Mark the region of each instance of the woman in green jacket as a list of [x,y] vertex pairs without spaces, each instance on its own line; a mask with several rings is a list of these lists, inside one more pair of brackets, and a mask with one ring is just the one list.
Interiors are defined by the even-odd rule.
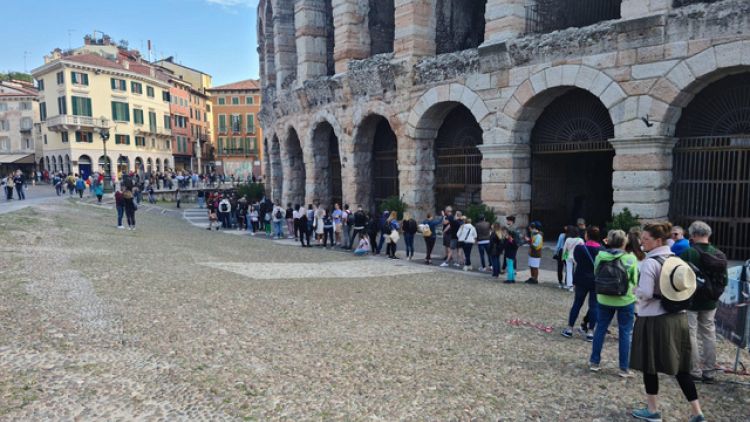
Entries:
[[598,314],[590,360],[590,369],[598,372],[600,368],[601,352],[607,330],[615,314],[617,313],[619,345],[619,376],[631,378],[632,374],[629,370],[629,364],[631,341],[634,319],[634,310],[636,299],[634,291],[638,281],[638,262],[636,257],[632,254],[624,252],[628,237],[623,230],[609,230],[607,237],[607,249],[599,252],[595,260],[595,277],[606,265],[608,274],[617,273],[624,269],[628,286],[625,295],[611,295],[597,294]]

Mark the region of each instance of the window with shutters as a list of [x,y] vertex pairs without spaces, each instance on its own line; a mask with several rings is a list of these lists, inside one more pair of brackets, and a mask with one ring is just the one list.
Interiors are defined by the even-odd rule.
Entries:
[[90,98],[73,96],[71,97],[72,105],[72,114],[79,116],[85,116],[92,117],[92,104]]
[[167,91],[162,91],[162,97],[163,101],[168,102],[170,102],[170,93]]
[[115,144],[122,145],[130,145],[130,136],[128,135],[121,135],[117,134],[119,135],[115,135]]
[[240,133],[242,129],[242,116],[238,114],[234,114],[232,115],[231,116],[231,124],[232,132],[235,133]]
[[136,146],[145,147],[146,145],[146,140],[144,136],[135,136],[135,144]]
[[148,114],[149,118],[149,127],[151,132],[155,132],[156,130],[157,125],[156,118],[156,113],[150,110]]
[[115,91],[121,91],[125,92],[127,91],[127,87],[126,82],[124,79],[111,78],[111,89]]
[[58,105],[58,113],[59,115],[63,115],[67,114],[66,99],[65,95],[60,97],[59,96],[57,101]]
[[151,98],[154,98],[155,96],[155,91],[153,87],[149,86],[147,86],[147,96]]
[[234,105],[238,105],[240,104],[239,97],[232,97],[232,104]]
[[40,120],[45,122],[47,117],[46,102],[41,102],[40,105]]
[[93,143],[94,135],[93,137],[93,132],[80,131],[76,131],[75,136],[76,142],[83,143]]
[[253,114],[247,114],[246,118],[247,120],[247,132],[250,133],[255,133],[254,116]]
[[88,74],[80,72],[71,72],[71,80],[72,84],[79,85],[88,86],[89,84]]
[[134,124],[141,125],[143,125],[144,121],[144,119],[143,110],[134,108],[133,113],[133,120]]
[[129,107],[128,103],[119,102],[113,101],[112,104],[112,117],[114,121],[130,122],[129,111]]
[[167,129],[171,129],[171,120],[170,115],[166,114],[165,114],[163,118],[164,122],[164,127]]
[[69,141],[69,136],[68,132],[61,132],[61,137],[62,143],[68,143]]
[[131,92],[135,94],[142,94],[143,92],[142,85],[141,83],[132,81],[131,84]]
[[226,100],[225,99],[224,97],[219,97],[218,100],[218,105],[225,105]]
[[227,126],[226,115],[222,114],[221,113],[218,117],[219,125],[219,132],[222,133],[226,133],[227,131]]
[[57,72],[56,76],[58,85],[63,84],[64,84],[64,72],[62,71],[58,72]]
[[247,96],[245,100],[247,105],[251,105],[254,104],[254,100],[252,96]]
[[39,91],[44,91],[44,80],[42,79],[38,79],[37,82],[37,87]]

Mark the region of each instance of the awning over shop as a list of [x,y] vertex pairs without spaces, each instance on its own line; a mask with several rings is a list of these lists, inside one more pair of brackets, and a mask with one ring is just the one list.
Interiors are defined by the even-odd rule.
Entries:
[[20,164],[35,164],[34,154],[0,154],[0,164],[13,164],[11,163]]

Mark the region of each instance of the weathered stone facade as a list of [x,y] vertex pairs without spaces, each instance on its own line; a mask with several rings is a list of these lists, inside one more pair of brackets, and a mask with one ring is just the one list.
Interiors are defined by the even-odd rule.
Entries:
[[[398,140],[397,164],[400,196],[419,215],[447,204],[435,204],[436,156],[434,144],[446,116],[454,107],[465,106],[481,128],[481,200],[503,215],[517,215],[524,222],[532,211],[532,131],[538,118],[553,101],[575,87],[594,95],[606,109],[615,132],[607,147],[614,149],[611,210],[616,213],[626,207],[648,220],[668,217],[675,128],[684,107],[706,86],[728,75],[750,71],[750,3],[743,0],[728,0],[677,7],[667,0],[622,0],[619,18],[586,26],[525,35],[524,4],[521,0],[488,0],[480,7],[485,21],[468,25],[466,18],[476,19],[478,9],[450,0],[394,0],[393,5],[394,38],[392,48],[384,47],[388,13],[380,9],[373,13],[370,6],[388,7],[388,3],[363,0],[262,0],[259,9],[258,34],[264,99],[261,120],[269,150],[266,163],[267,180],[274,197],[288,203],[330,202],[330,173],[326,143],[335,135],[340,159],[343,202],[370,204],[373,127],[366,123],[371,116],[384,116]],[[449,47],[448,39],[461,48],[480,42],[476,47],[435,55]],[[327,35],[328,11],[333,12],[334,36]],[[472,33],[470,28],[482,28],[483,34]],[[329,74],[332,63],[337,73]],[[384,52],[371,57],[370,51]]]

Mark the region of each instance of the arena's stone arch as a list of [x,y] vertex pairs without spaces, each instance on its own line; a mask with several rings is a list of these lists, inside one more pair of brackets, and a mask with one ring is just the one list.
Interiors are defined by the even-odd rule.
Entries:
[[649,93],[654,102],[658,102],[658,107],[651,107],[656,112],[652,116],[652,120],[662,123],[660,135],[669,136],[674,135],[675,127],[681,116],[682,109],[688,105],[696,95],[709,85],[727,76],[750,71],[750,41],[735,41],[709,47],[705,50],[697,54],[679,61],[663,76],[654,84]]
[[482,98],[475,92],[464,85],[454,83],[449,85],[443,85],[432,88],[422,95],[415,104],[407,120],[407,135],[415,139],[434,138],[445,116],[450,110],[440,106],[441,104],[460,103],[470,111],[484,131],[491,130],[493,123],[489,117],[491,113],[489,108]]
[[[338,198],[338,191],[333,186],[335,180],[343,186],[343,181],[338,179],[342,177],[347,166],[342,159],[347,142],[346,133],[333,113],[325,109],[317,112],[310,123],[307,135],[307,139],[304,143],[303,147],[306,176],[306,202],[319,202],[324,205],[333,205],[328,203],[331,199],[342,200],[347,198]],[[329,149],[331,140],[331,135],[335,136],[337,144],[338,163],[331,163],[332,156]]]
[[287,123],[284,127],[281,140],[281,152],[282,170],[284,183],[282,185],[282,203],[304,204],[305,198],[306,173],[302,142],[296,129],[291,123]]
[[502,115],[498,120],[498,126],[506,131],[506,136],[495,137],[507,142],[517,144],[528,144],[530,140],[530,134],[535,121],[541,114],[546,106],[569,89],[576,87],[589,92],[600,99],[603,105],[608,109],[617,133],[617,125],[622,122],[625,117],[620,111],[628,97],[624,91],[617,82],[605,73],[585,65],[561,65],[547,68],[534,73],[517,87],[502,109]]

